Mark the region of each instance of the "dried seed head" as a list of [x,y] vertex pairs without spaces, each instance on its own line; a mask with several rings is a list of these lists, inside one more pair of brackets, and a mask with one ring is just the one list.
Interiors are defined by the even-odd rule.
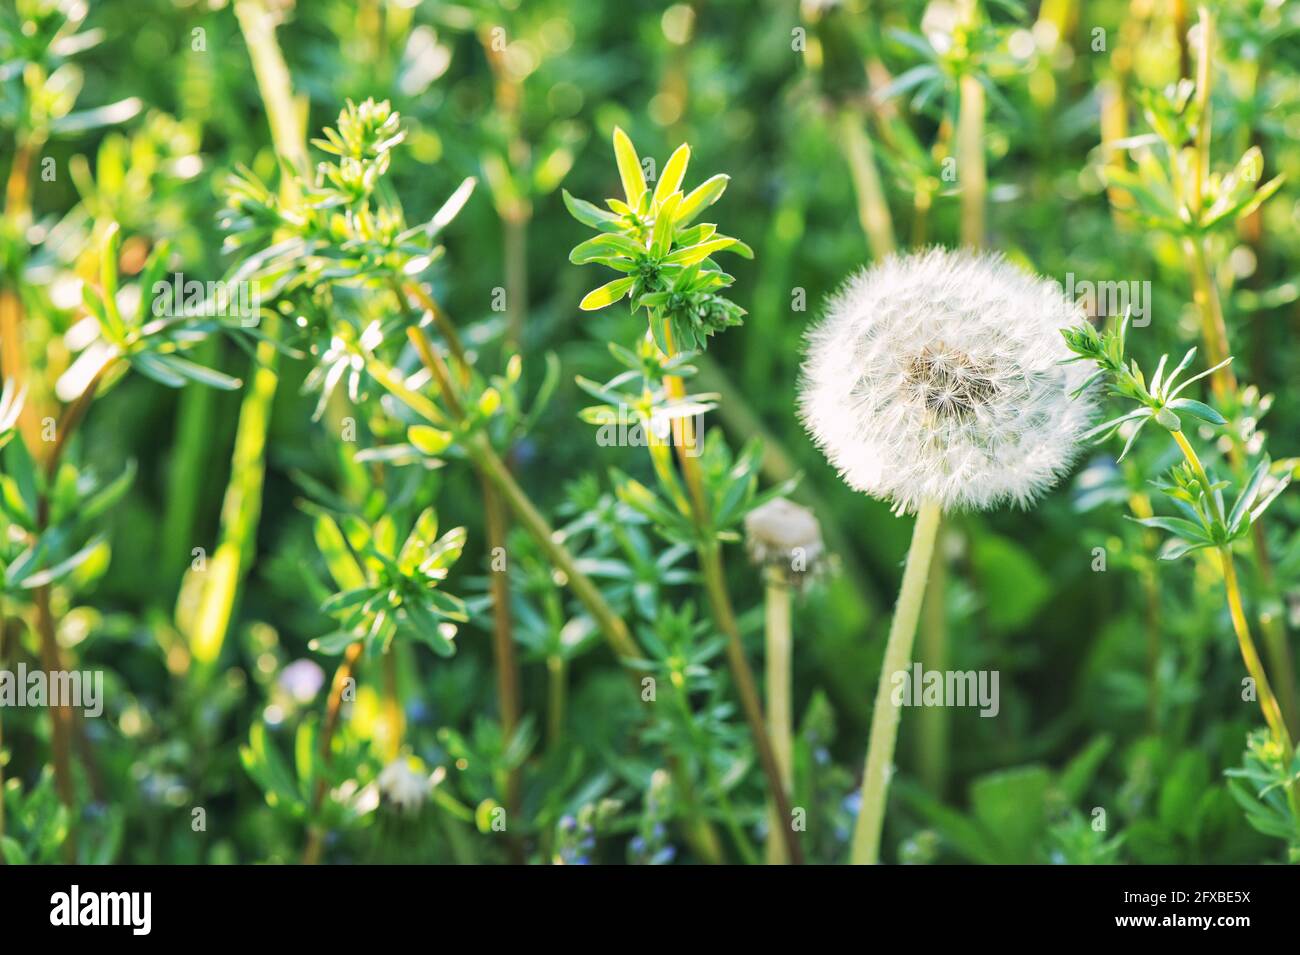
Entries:
[[986,509],[1009,501],[1026,507],[1071,465],[1092,413],[1091,401],[1070,399],[1087,375],[1086,368],[1059,363],[1070,355],[1059,330],[1082,321],[1082,312],[1065,298],[1059,285],[1026,272],[995,255],[936,250],[890,259],[855,276],[829,301],[824,319],[810,332],[800,397],[802,418],[813,437],[850,486],[892,502],[898,512],[914,510],[923,500],[935,500],[945,509]]
[[790,582],[801,583],[819,569],[824,559],[824,549],[819,522],[812,511],[782,498],[775,498],[747,514],[745,518],[746,541],[749,554],[754,563],[781,572]]

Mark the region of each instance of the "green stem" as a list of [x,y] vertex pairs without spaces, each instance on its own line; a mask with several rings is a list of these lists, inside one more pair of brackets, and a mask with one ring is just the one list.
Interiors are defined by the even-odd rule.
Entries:
[[[473,434],[465,440],[464,448],[486,479],[492,482],[523,527],[531,534],[564,578],[567,585],[592,616],[597,626],[620,658],[627,660],[644,658],[625,622],[608,603],[599,589],[578,567],[576,561],[519,484],[483,434]],[[446,419],[431,402],[406,387],[392,370],[370,356],[366,363],[371,375],[416,412],[435,424],[446,424]],[[407,334],[430,370],[452,414],[458,418],[459,402],[445,365],[418,328],[410,328]]]
[[852,864],[874,864],[878,862],[886,798],[900,718],[900,707],[893,704],[891,688],[894,674],[907,670],[941,514],[938,503],[923,503],[917,515],[898,599],[887,642],[877,692],[863,780],[862,801],[852,841],[851,860]]
[[[936,533],[936,552],[932,562],[922,605],[922,612],[919,624],[919,657],[927,670],[942,671],[948,668],[949,650],[946,597],[948,570],[943,545],[945,527],[942,521]],[[916,752],[919,773],[928,790],[936,796],[942,796],[946,785],[949,730],[948,708],[944,707],[924,707],[917,714]]]
[[328,789],[326,773],[332,760],[332,741],[339,722],[344,693],[364,650],[364,641],[357,640],[347,647],[334,675],[327,703],[325,717],[320,734],[319,755],[321,767],[312,799],[307,838],[302,861],[304,865],[318,864],[322,856],[326,831],[316,820]]
[[[771,570],[767,573],[765,611],[767,710],[769,731],[784,786],[789,792],[793,784],[793,756],[791,588],[779,571]],[[791,820],[780,818],[774,803],[768,799],[769,829],[766,844],[766,860],[768,864],[783,865],[789,862],[784,840],[777,837],[778,829],[791,825]]]
[[[479,434],[466,439],[464,446],[471,459],[485,477],[497,487],[507,505],[560,573],[563,582],[585,607],[616,654],[625,664],[645,658],[621,616],[610,606],[599,589],[579,568],[574,558],[483,435]],[[451,423],[433,402],[407,387],[401,377],[373,356],[366,356],[367,372],[400,400],[431,423],[443,427]],[[714,862],[719,859],[717,839],[707,821],[700,815],[689,779],[674,768],[678,790],[687,809],[686,837],[706,861]],[[418,328],[410,328],[408,335],[456,419],[459,400],[445,364]],[[459,342],[453,338],[448,342],[454,353]],[[634,671],[636,677],[645,676],[639,668]]]
[[[0,847],[3,846],[5,827],[5,792],[4,773],[5,765],[3,727],[3,709],[0,707]],[[0,597],[0,671],[4,670],[5,641],[7,633],[3,599]],[[5,857],[1,847],[0,850],[0,865],[5,865]]]
[[845,108],[839,114],[839,133],[846,161],[849,167],[857,199],[857,210],[861,226],[867,237],[874,258],[882,259],[895,252],[896,244],[892,218],[872,152],[869,138],[860,117],[853,110]]
[[964,245],[974,248],[983,247],[985,240],[985,207],[987,188],[987,178],[984,148],[984,88],[975,76],[967,74],[962,76],[960,83],[960,103],[957,134],[957,158],[961,189],[961,238]]
[[[1253,641],[1244,609],[1239,585],[1230,549],[1225,546],[1219,548],[1230,614],[1242,657],[1248,672],[1255,683],[1260,707],[1276,743],[1281,749],[1283,766],[1290,767],[1294,759],[1295,751],[1293,742]],[[1296,780],[1292,777],[1286,785],[1286,795],[1293,819],[1300,832],[1300,794],[1297,790]]]
[[[758,864],[760,860],[746,833],[740,823],[729,794],[722,782],[713,763],[706,753],[701,760],[707,786],[713,793],[724,823],[744,863],[748,865]],[[678,680],[680,673],[672,673],[673,694],[683,722],[694,741],[694,745],[702,751],[708,751],[708,741],[702,738],[690,706],[685,678]]]
[[[726,638],[727,659],[770,794],[781,817],[788,820],[793,818],[789,793],[784,785],[768,732],[756,684],[748,662],[728,590],[720,543],[711,529],[711,519],[700,460],[692,451],[703,437],[694,433],[694,426],[690,419],[684,419],[681,438],[677,443],[677,453],[690,501],[687,509],[698,534],[697,556],[713,619]],[[804,860],[798,835],[790,825],[781,828],[792,863],[801,865]],[[685,384],[679,376],[664,376],[665,391],[672,400],[683,400],[686,396]],[[676,351],[669,331],[666,356],[670,358]]]
[[548,685],[548,698],[547,727],[548,747],[552,752],[557,749],[563,733],[567,687],[567,669],[565,659],[556,653],[547,657]]
[[[256,366],[242,399],[231,464],[231,473],[223,501],[218,544],[214,551],[194,619],[190,641],[193,656],[204,674],[209,672],[220,656],[229,628],[242,579],[250,562],[260,516],[265,475],[265,450],[273,403],[278,386],[278,352],[272,343],[279,324],[270,318],[263,329],[268,339],[257,345]],[[239,0],[234,9],[249,52],[258,88],[268,116],[274,147],[304,177],[310,170],[304,132],[292,94],[292,82],[275,35],[275,22],[262,0]],[[281,195],[287,199],[296,194],[292,176],[282,176]]]

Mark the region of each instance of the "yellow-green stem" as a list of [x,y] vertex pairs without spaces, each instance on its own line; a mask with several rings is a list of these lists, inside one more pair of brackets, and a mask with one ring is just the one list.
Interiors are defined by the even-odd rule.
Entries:
[[[947,669],[949,656],[946,597],[948,570],[943,544],[946,524],[942,521],[936,532],[935,554],[931,562],[919,625],[919,641],[918,656],[927,670],[941,671]],[[944,707],[924,707],[917,715],[916,751],[918,772],[927,789],[935,795],[942,795],[946,786],[949,731],[948,709]]]
[[558,654],[553,654],[547,657],[548,685],[547,735],[549,748],[553,751],[558,747],[562,734],[565,715],[565,705],[567,685],[567,672],[566,661]]
[[896,244],[892,219],[879,174],[872,153],[870,141],[860,116],[852,108],[843,108],[839,115],[840,137],[846,161],[849,167],[857,199],[857,208],[860,224],[867,237],[873,257],[877,259],[885,258],[895,251]]
[[853,836],[850,861],[854,864],[874,864],[878,862],[885,806],[900,718],[900,707],[893,704],[891,688],[894,674],[908,668],[941,512],[938,503],[927,502],[922,504],[917,515],[898,599],[887,642],[876,697],[862,787],[862,802]]
[[[276,322],[268,319],[263,330],[269,340],[258,343],[255,367],[242,399],[231,463],[231,473],[222,505],[219,542],[208,567],[190,638],[192,652],[202,674],[207,675],[218,660],[227,635],[241,583],[250,560],[260,517],[265,470],[265,449],[273,402],[278,386],[279,353],[271,342],[279,331]],[[275,21],[262,0],[238,0],[234,10],[250,54],[255,79],[268,117],[274,148],[303,176],[309,168],[303,125],[293,98],[291,78],[275,36]],[[292,198],[297,192],[291,176],[283,176],[280,190],[283,198]]]
[[321,767],[313,794],[307,840],[301,864],[312,865],[319,863],[323,852],[325,831],[315,820],[324,801],[328,788],[326,773],[332,760],[332,741],[339,722],[344,693],[353,677],[354,668],[360,659],[364,648],[363,641],[356,641],[347,647],[335,672],[327,702],[325,719],[320,734],[319,755]]
[[[1239,585],[1231,553],[1229,547],[1220,547],[1220,554],[1230,614],[1242,657],[1249,674],[1256,684],[1258,702],[1275,741],[1281,750],[1283,766],[1291,767],[1295,753],[1293,742],[1253,641],[1244,609]],[[1295,779],[1290,779],[1286,786],[1286,795],[1293,819],[1300,830],[1300,795]]]
[[[702,437],[695,434],[693,422],[688,418],[682,421],[681,439],[676,446],[684,481],[690,496],[690,516],[702,535],[696,549],[703,582],[714,621],[727,640],[726,651],[729,666],[771,796],[781,817],[788,822],[781,828],[792,863],[803,864],[803,854],[798,835],[789,823],[793,818],[789,794],[784,785],[768,732],[755,680],[747,659],[727,587],[721,547],[717,539],[704,539],[711,521],[700,460],[694,450]],[[678,376],[665,376],[664,385],[668,397],[676,402],[686,397],[685,383]],[[670,330],[667,334],[667,358],[676,354]]]
[[961,238],[964,245],[974,248],[983,247],[985,240],[985,207],[987,188],[987,178],[984,148],[984,130],[985,90],[975,75],[967,74],[962,76],[960,83],[960,103],[957,134],[957,168],[961,189]]

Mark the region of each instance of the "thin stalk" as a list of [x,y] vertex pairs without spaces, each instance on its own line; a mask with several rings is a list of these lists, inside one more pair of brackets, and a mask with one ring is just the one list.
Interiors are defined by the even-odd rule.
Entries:
[[[682,418],[681,440],[676,445],[684,481],[690,496],[690,509],[695,525],[702,534],[696,548],[702,577],[713,619],[727,640],[726,655],[771,796],[782,818],[792,820],[792,807],[767,730],[761,702],[751,668],[748,663],[727,587],[721,548],[716,537],[703,537],[711,522],[699,458],[691,452],[699,438],[695,435],[693,421]],[[782,829],[792,863],[803,864],[803,855],[797,833],[787,823]],[[683,400],[686,395],[684,382],[678,376],[664,376],[665,391],[672,400]],[[667,358],[676,352],[668,331]]]
[[[1275,741],[1281,749],[1283,765],[1290,768],[1294,759],[1295,749],[1280,707],[1268,680],[1251,635],[1247,618],[1243,606],[1241,594],[1232,556],[1229,547],[1220,547],[1220,554],[1231,618],[1243,660],[1250,675],[1255,682],[1259,703]],[[1291,778],[1285,788],[1292,816],[1300,830],[1300,796],[1295,779]]]
[[[12,380],[20,390],[27,376],[26,351],[24,343],[24,311],[21,299],[15,288],[6,287],[0,290],[0,379]],[[5,217],[23,228],[30,218],[31,174],[36,145],[27,137],[21,137],[17,143],[5,191]],[[34,406],[36,395],[30,392],[28,399],[19,416],[19,429],[29,448],[37,447],[39,442],[38,416]]]
[[[509,581],[506,573],[491,571],[490,585],[493,599],[494,662],[497,673],[498,699],[504,733],[511,738],[518,724],[520,710],[519,671],[514,649],[513,628],[510,613]],[[404,308],[410,295],[430,315],[449,346],[462,381],[469,381],[470,370],[466,352],[453,323],[431,295],[418,283],[408,283],[405,287],[394,281],[393,288]],[[488,477],[483,465],[475,465],[479,474],[490,554],[506,551],[507,521],[498,488]],[[412,329],[411,339],[425,364],[441,383],[445,382],[444,400],[454,417],[460,418],[463,414],[449,371],[421,334]],[[518,770],[513,770],[507,785],[507,811],[512,814],[518,808],[519,784]]]
[[1189,20],[1186,0],[1171,0],[1171,9],[1172,25],[1178,50],[1179,78],[1187,78],[1191,77],[1191,61],[1188,36],[1189,28],[1188,24]]
[[[1145,626],[1147,630],[1148,704],[1148,728],[1153,733],[1158,730],[1160,706],[1159,688],[1160,626],[1160,596],[1159,585],[1153,557],[1158,548],[1158,535],[1148,527],[1142,530],[1143,552],[1138,570],[1145,600]],[[1143,521],[1155,516],[1149,497],[1144,493],[1136,492],[1130,495],[1130,509]]]
[[985,209],[987,190],[987,178],[984,145],[985,90],[977,78],[970,74],[962,75],[960,83],[960,102],[957,133],[957,163],[961,186],[961,238],[963,244],[972,248],[982,248],[985,242]]
[[[179,582],[190,562],[201,488],[207,472],[216,390],[197,382],[190,382],[180,393],[173,432],[172,451],[167,473],[167,490],[163,526],[163,553],[161,562],[167,573],[169,590]],[[214,337],[203,342],[194,350],[193,360],[204,365],[214,365],[218,358],[218,340]]]
[[[68,832],[62,844],[65,861],[73,864],[76,860],[76,840],[75,793],[71,762],[72,710],[65,700],[50,707],[52,730],[51,742],[56,787],[60,800],[68,811]],[[50,603],[50,589],[47,585],[36,588],[34,596],[42,666],[51,675],[63,669],[61,650],[58,646]]]
[[[519,666],[515,654],[510,606],[510,593],[507,573],[504,567],[499,570],[489,565],[489,579],[493,605],[493,652],[497,681],[497,691],[503,735],[508,741],[514,738],[520,718]],[[506,553],[506,517],[500,495],[480,470],[479,474],[484,510],[490,561],[499,553]],[[518,767],[509,770],[506,786],[506,809],[511,818],[516,818],[520,807],[520,776]]]
[[[5,766],[3,728],[3,711],[0,707],[0,845],[2,845],[5,831],[5,799],[4,770]],[[3,600],[0,598],[0,670],[4,670],[4,664],[6,629]],[[4,854],[0,851],[0,865],[6,864]]]
[[[1276,679],[1283,716],[1292,731],[1300,730],[1300,701],[1297,697],[1293,659],[1284,621],[1273,609],[1279,602],[1276,579],[1263,523],[1255,522],[1251,531],[1257,585],[1263,597],[1257,618],[1262,631],[1270,670]],[[1202,336],[1211,365],[1227,360],[1231,350],[1220,294],[1210,263],[1206,236],[1198,235],[1184,240],[1184,251],[1192,281],[1194,301],[1201,316]],[[1210,173],[1212,62],[1214,53],[1215,19],[1205,6],[1198,10],[1202,34],[1197,67],[1196,93],[1199,118],[1194,145],[1195,172],[1190,210],[1193,219],[1199,219],[1203,205],[1203,187]],[[1241,406],[1238,382],[1230,364],[1211,375],[1211,385],[1215,398],[1234,411]],[[1245,467],[1245,454],[1240,435],[1234,427],[1230,435],[1229,460],[1240,477]]]
[[382,655],[384,690],[384,708],[386,712],[387,734],[386,746],[383,754],[385,761],[395,760],[400,753],[405,730],[405,720],[400,698],[397,661],[393,647],[389,646]]
[[[622,618],[605,600],[598,587],[580,570],[575,560],[484,436],[480,434],[469,436],[464,446],[472,461],[498,490],[516,517],[543,549],[548,558],[563,575],[568,586],[592,616],[598,627],[619,657],[625,660],[642,659],[643,655]],[[446,363],[430,345],[420,329],[409,328],[408,335],[425,365],[431,372],[448,408],[458,421],[463,415]],[[432,403],[415,394],[415,404],[407,398],[410,393],[391,371],[373,359],[368,362],[372,375],[414,410],[427,416]]]
[[941,516],[939,504],[926,501],[918,511],[898,599],[887,642],[877,692],[863,779],[862,801],[853,836],[850,862],[854,864],[874,864],[878,862],[886,799],[901,713],[900,707],[893,705],[891,687],[893,674],[907,669]]
[[[791,587],[778,570],[769,570],[766,576],[765,603],[766,680],[768,725],[784,787],[791,791],[793,786],[793,755]],[[773,801],[768,800],[769,823],[766,844],[766,860],[768,864],[785,865],[789,860],[784,841],[776,836],[777,829],[790,825],[790,820],[779,817]]]
[[1245,613],[1233,559],[1229,548],[1222,546],[1219,550],[1231,618],[1244,662],[1248,672],[1256,684],[1260,707],[1275,739],[1283,749],[1284,761],[1288,766],[1294,754],[1294,747],[1288,730],[1282,718],[1281,710],[1267,677],[1250,632],[1249,625]]
[[843,108],[838,118],[841,146],[851,174],[857,199],[857,208],[860,224],[866,236],[874,259],[882,259],[895,252],[896,244],[892,218],[872,152],[869,138],[861,120],[853,109]]
[[567,668],[565,659],[558,654],[552,654],[547,657],[548,688],[547,729],[548,748],[553,752],[557,749],[563,732],[567,691]]
[[524,320],[528,307],[528,274],[527,255],[528,215],[521,212],[512,212],[503,219],[507,329],[506,346],[509,351],[518,351],[522,340]]
[[[1193,299],[1201,319],[1201,332],[1209,364],[1218,365],[1230,356],[1230,347],[1219,291],[1212,275],[1203,239],[1184,239],[1185,252],[1193,285]],[[1217,369],[1210,377],[1212,389],[1218,401],[1235,403],[1238,387],[1235,374],[1230,364]]]
[[[1283,752],[1284,764],[1289,766],[1294,755],[1294,745],[1281,708],[1266,674],[1253,640],[1244,610],[1240,590],[1230,549],[1224,546],[1219,548],[1230,613],[1244,663],[1256,686],[1260,706],[1271,733]],[[1181,431],[1175,431],[1173,436],[1188,463],[1204,488],[1211,487],[1209,478],[1198,455]],[[1300,822],[1300,798],[1293,780],[1286,788],[1295,818]]]
[[[722,782],[713,763],[707,756],[700,760],[708,787],[713,793],[725,826],[744,864],[751,865],[758,864],[760,859],[739,821],[729,794]],[[673,695],[682,720],[688,729],[694,745],[703,749],[707,748],[707,740],[701,739],[688,698],[688,690],[684,680],[678,683],[679,673],[674,673],[672,681],[674,688]]]
[[[488,480],[492,482],[523,527],[536,541],[563,578],[563,582],[584,606],[619,659],[626,665],[645,658],[621,616],[610,606],[599,589],[580,569],[560,537],[544,518],[484,436],[475,435],[465,442],[466,451]],[[688,840],[705,861],[716,864],[721,858],[716,834],[700,812],[690,780],[675,766],[676,760],[670,756],[670,765],[674,765],[674,781],[686,810],[685,830]],[[406,387],[400,376],[372,356],[366,359],[369,374],[413,410],[435,425],[446,426],[448,420],[430,400]],[[449,369],[419,328],[409,328],[408,336],[431,374],[449,409],[458,421],[462,415]],[[453,337],[448,342],[454,353],[460,341]],[[637,679],[645,675],[637,666],[632,673]],[[455,329],[448,324],[451,335]]]
[[[922,604],[922,611],[919,623],[919,657],[927,670],[945,671],[949,662],[949,649],[946,600],[948,568],[943,546],[946,525],[942,520],[936,532],[936,552],[932,561]],[[917,714],[916,752],[919,775],[929,791],[938,796],[942,795],[946,786],[949,733],[948,711],[946,707],[924,707]]]
[[[72,772],[71,753],[76,726],[72,708],[65,702],[51,706],[51,740],[56,787],[61,801],[69,813],[69,832],[63,847],[66,862],[75,862],[76,852],[75,784]],[[47,480],[52,482],[71,437],[84,418],[104,377],[113,363],[109,362],[101,368],[74,401],[63,411],[55,430],[55,439],[44,462],[44,468]],[[51,585],[45,584],[35,589],[34,600],[42,666],[51,675],[64,669],[63,653],[57,642],[56,625],[51,609]],[[44,533],[49,523],[49,498],[42,495],[38,508],[38,533]],[[90,755],[87,748],[83,748],[88,775],[91,771]]]
[[[207,570],[190,637],[192,655],[205,676],[220,657],[243,578],[251,558],[260,517],[265,476],[265,450],[273,403],[278,386],[279,353],[270,340],[258,344],[255,365],[241,403],[228,483],[221,510],[219,541]],[[237,0],[235,12],[250,55],[256,82],[268,116],[274,148],[304,177],[310,167],[299,109],[293,98],[291,78],[275,35],[275,22],[263,0]],[[283,176],[281,186],[282,197],[291,198],[297,193],[291,176]],[[269,318],[265,330],[268,339],[275,339],[278,324]]]
[[[332,741],[339,722],[343,694],[352,678],[353,672],[364,648],[364,643],[358,640],[347,647],[333,678],[327,703],[325,720],[321,730],[319,751],[321,763],[321,770],[313,795],[310,818],[314,819],[319,812],[328,788],[325,774],[332,760]],[[314,865],[320,863],[326,830],[313,822],[309,826],[306,845],[302,860],[303,865]]]

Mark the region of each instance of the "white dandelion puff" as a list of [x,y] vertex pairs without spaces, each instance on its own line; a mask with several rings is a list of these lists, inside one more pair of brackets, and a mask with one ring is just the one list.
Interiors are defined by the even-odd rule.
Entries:
[[410,812],[419,808],[430,794],[433,782],[429,776],[418,770],[424,767],[417,759],[400,758],[387,764],[378,776],[377,782],[382,797],[403,812]]
[[1026,507],[1057,480],[1074,461],[1093,408],[1087,397],[1071,398],[1087,377],[1086,368],[1059,363],[1071,355],[1059,330],[1082,322],[1083,312],[1065,297],[1059,284],[1028,273],[997,255],[935,249],[913,255],[891,258],[852,277],[828,303],[824,320],[810,332],[800,397],[802,417],[812,436],[851,487],[892,502],[898,512],[915,511],[923,501],[934,501],[942,510],[986,509],[1006,502]]

